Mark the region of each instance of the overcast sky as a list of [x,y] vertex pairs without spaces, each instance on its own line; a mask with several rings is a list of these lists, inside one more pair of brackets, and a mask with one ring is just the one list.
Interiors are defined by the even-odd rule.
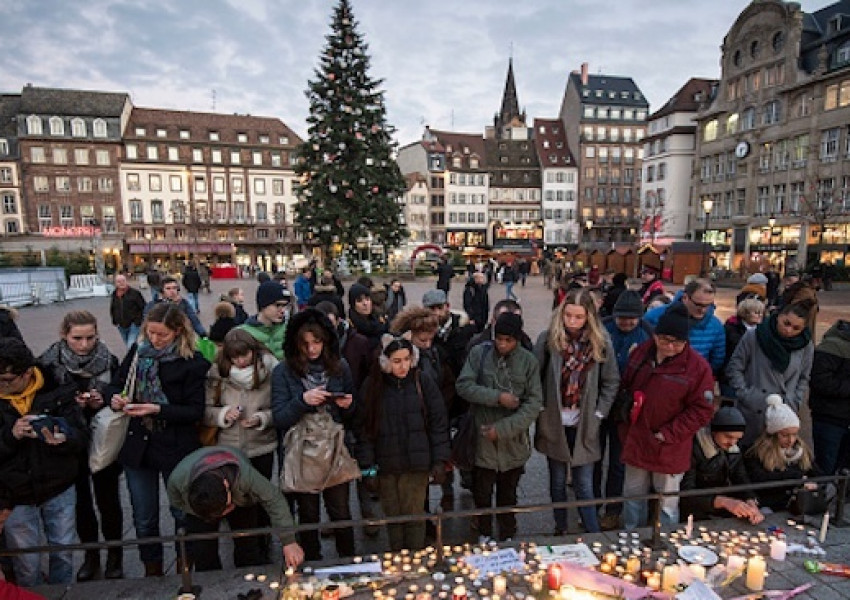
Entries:
[[[519,101],[530,117],[556,117],[569,73],[588,61],[590,72],[632,77],[656,111],[690,76],[719,78],[720,44],[747,0],[352,0],[353,12],[370,50],[372,77],[384,79],[389,122],[398,129],[397,140],[403,145],[420,138],[423,126],[481,133],[500,106],[509,56],[513,56]],[[129,92],[136,106],[276,116],[303,136],[308,107],[304,92],[325,41],[335,0],[0,0],[0,92],[18,92],[27,81],[37,86]],[[833,3],[829,0],[800,0],[808,13]]]

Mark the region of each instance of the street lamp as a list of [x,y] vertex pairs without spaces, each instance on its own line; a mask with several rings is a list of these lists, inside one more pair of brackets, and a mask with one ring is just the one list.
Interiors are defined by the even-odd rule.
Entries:
[[702,277],[706,276],[708,270],[707,265],[708,232],[709,228],[710,216],[713,206],[713,200],[709,197],[705,197],[702,201],[702,206],[705,217],[702,252],[700,270],[700,276]]
[[152,235],[153,234],[149,233],[144,234],[148,244],[148,253],[149,269],[152,269],[153,265],[152,244]]

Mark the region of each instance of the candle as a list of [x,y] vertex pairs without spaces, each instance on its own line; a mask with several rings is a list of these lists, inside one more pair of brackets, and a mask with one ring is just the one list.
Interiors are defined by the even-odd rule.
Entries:
[[635,576],[632,574],[627,573],[623,576],[623,580],[627,582],[632,583],[635,581]]
[[641,569],[641,562],[638,556],[633,555],[628,558],[626,566],[626,571],[630,574],[635,575],[639,573]]
[[824,543],[825,542],[829,524],[830,517],[830,513],[828,511],[824,513],[821,527],[819,539],[820,543]]
[[612,570],[612,566],[610,564],[606,563],[602,563],[600,566],[600,571],[603,573],[607,574],[611,574]]
[[493,578],[493,593],[500,596],[505,594],[507,586],[507,580],[505,576],[501,575],[498,575]]
[[705,581],[706,570],[704,566],[697,564],[690,564],[689,568],[695,580]]
[[467,592],[465,586],[460,585],[454,588],[452,596],[452,600],[466,600],[467,596]]
[[559,590],[562,583],[562,570],[559,564],[554,564],[550,566],[548,573],[548,586],[550,590]]
[[740,555],[735,554],[731,554],[728,558],[727,563],[727,568],[730,572],[743,571],[746,561],[745,557]]
[[690,514],[687,519],[687,522],[685,530],[685,536],[688,538],[692,537],[691,536],[693,531],[693,527],[694,519],[692,514]]
[[575,588],[571,585],[562,585],[559,590],[560,600],[574,600]]
[[606,554],[604,559],[606,564],[610,565],[612,567],[616,566],[617,562],[618,562],[618,558],[616,554],[612,552],[610,552]]
[[766,565],[764,559],[760,556],[754,556],[749,561],[747,568],[745,586],[751,591],[762,591],[764,587],[765,575],[765,569]]
[[661,578],[660,574],[656,572],[651,572],[647,579],[647,587],[653,590],[659,590],[661,585]]
[[679,566],[675,564],[665,566],[662,573],[662,589],[667,592],[675,592],[679,584]]
[[781,539],[773,539],[770,544],[770,558],[774,560],[780,561],[784,561],[786,557],[787,545],[785,541]]

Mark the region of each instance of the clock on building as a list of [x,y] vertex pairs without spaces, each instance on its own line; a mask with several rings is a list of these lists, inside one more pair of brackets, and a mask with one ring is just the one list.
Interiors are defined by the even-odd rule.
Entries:
[[737,158],[742,159],[746,157],[749,153],[750,149],[749,143],[745,141],[740,141],[735,148],[735,154]]

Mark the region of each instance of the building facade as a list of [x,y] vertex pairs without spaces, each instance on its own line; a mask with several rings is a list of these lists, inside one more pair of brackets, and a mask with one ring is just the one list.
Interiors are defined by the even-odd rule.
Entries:
[[585,238],[592,242],[635,241],[639,224],[641,162],[649,104],[632,78],[606,75],[589,75],[587,63],[583,63],[580,72],[570,73],[562,102],[559,117],[565,128],[569,147],[576,153],[579,164],[579,189],[580,221],[586,227]]
[[844,267],[850,249],[847,242],[850,231],[850,48],[850,1],[843,0],[813,13],[804,13],[798,3],[775,0],[755,0],[742,11],[723,40],[721,63],[722,76],[716,93],[698,114],[697,163],[693,177],[692,214],[697,231],[704,230],[716,266],[742,272],[752,272],[771,264],[780,267],[793,262],[800,266],[829,261]]
[[20,105],[20,95],[0,95],[0,206],[2,206],[2,216],[0,216],[0,236],[4,237],[17,235],[24,231],[24,220],[19,167],[19,153],[16,123]]
[[666,244],[689,239],[693,230],[691,219],[691,179],[696,147],[696,127],[695,117],[700,106],[710,99],[717,84],[716,80],[692,78],[668,100],[662,108],[649,116],[647,124],[648,134],[644,141],[641,186],[640,243]]
[[557,119],[534,119],[534,141],[539,163],[541,168],[543,237],[543,242],[546,249],[554,249],[576,244],[580,239],[581,228],[578,222],[578,170],[567,143],[563,123]]

